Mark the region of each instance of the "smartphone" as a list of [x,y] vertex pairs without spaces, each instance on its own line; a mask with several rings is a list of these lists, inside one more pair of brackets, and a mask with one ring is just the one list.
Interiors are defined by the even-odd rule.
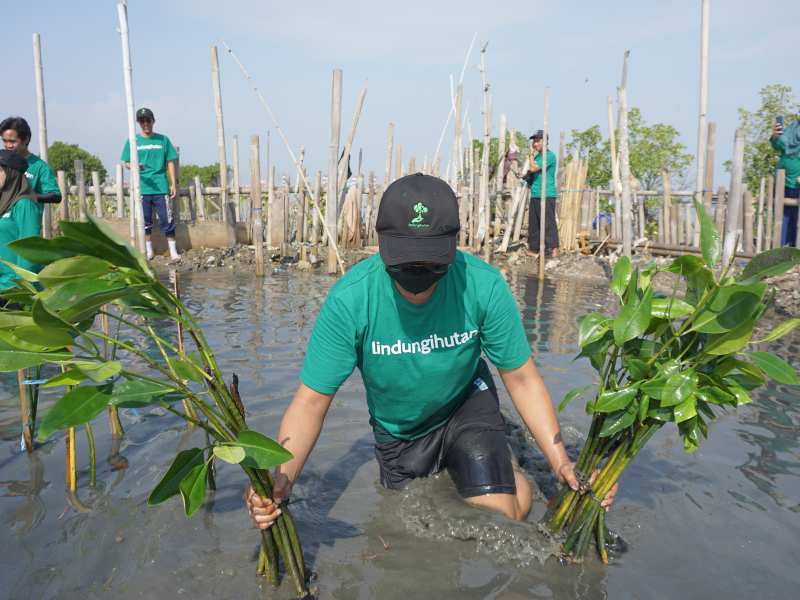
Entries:
[[775,117],[775,121],[777,126],[783,129],[784,125],[784,116],[780,115]]

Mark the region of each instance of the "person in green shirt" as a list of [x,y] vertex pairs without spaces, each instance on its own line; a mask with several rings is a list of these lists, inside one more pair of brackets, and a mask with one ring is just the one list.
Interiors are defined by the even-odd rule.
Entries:
[[[574,468],[566,453],[551,398],[535,366],[516,302],[500,272],[478,258],[456,250],[459,222],[457,198],[448,184],[441,179],[417,173],[399,179],[386,188],[381,200],[376,223],[380,252],[354,266],[332,287],[317,318],[307,348],[297,391],[282,419],[278,438],[294,457],[276,470],[273,498],[260,498],[248,487],[244,497],[256,527],[271,527],[314,446],[335,393],[356,367],[362,375],[382,485],[398,490],[411,480],[447,469],[461,497],[471,505],[492,509],[516,520],[525,519],[532,505],[532,488],[511,457],[496,388],[486,360],[495,364],[518,412],[560,480],[577,490],[578,484]],[[609,507],[616,489],[602,503]]]
[[[147,259],[152,259],[154,255],[151,238],[153,211],[157,212],[161,231],[167,239],[171,260],[180,260],[175,239],[175,226],[169,201],[177,196],[176,168],[177,152],[167,136],[154,132],[153,128],[155,121],[153,112],[148,108],[140,108],[135,115],[142,132],[136,136],[140,174],[140,189],[145,227]],[[123,163],[130,169],[130,142],[126,140],[121,156]]]
[[546,213],[545,234],[545,251],[551,251],[553,258],[559,255],[559,242],[556,218],[556,207],[557,193],[555,181],[557,167],[556,162],[556,155],[551,151],[547,149],[547,167],[545,177],[542,176],[542,152],[544,145],[544,135],[542,130],[538,130],[529,139],[531,144],[528,162],[528,171],[525,177],[530,183],[530,199],[528,245],[529,252],[535,255],[539,253],[540,243],[540,226],[542,183],[544,179],[546,200],[545,209]]
[[55,175],[46,162],[35,154],[29,151],[29,144],[33,135],[29,125],[23,117],[9,117],[0,122],[0,131],[5,149],[16,152],[27,161],[26,176],[29,182],[31,190],[30,196],[41,216],[44,211],[44,205],[48,203],[58,204],[62,198]]
[[[25,174],[28,163],[19,154],[3,148],[0,152],[0,259],[30,271],[37,271],[39,266],[20,257],[8,247],[9,243],[22,238],[41,235],[41,214],[36,203],[32,198],[33,193]],[[0,291],[12,287],[18,276],[6,263],[0,263]]]
[[[782,125],[775,123],[770,141],[771,145],[780,154],[776,170],[785,170],[785,185],[784,198],[800,199],[800,120],[795,120],[786,127],[785,132]],[[797,241],[798,215],[798,206],[792,206],[784,205],[784,209],[781,242],[781,246],[794,246]]]

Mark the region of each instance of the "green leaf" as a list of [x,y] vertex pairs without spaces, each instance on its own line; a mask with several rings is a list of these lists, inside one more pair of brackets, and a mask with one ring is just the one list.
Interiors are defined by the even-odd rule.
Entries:
[[700,240],[701,252],[706,265],[711,269],[715,268],[721,256],[722,250],[720,235],[711,219],[708,217],[702,204],[694,200],[694,204],[700,223]]
[[703,348],[703,352],[712,355],[724,355],[736,353],[747,345],[752,335],[755,321],[751,319],[743,322],[737,327],[728,332],[721,334],[710,335],[707,342]]
[[670,272],[685,276],[695,274],[706,269],[704,261],[700,257],[689,255],[685,255],[677,258],[672,261],[666,270]]
[[73,327],[52,311],[47,308],[41,299],[36,299],[33,304],[31,312],[34,323],[43,328],[52,328],[69,330]]
[[698,378],[696,372],[692,369],[684,371],[680,371],[670,376],[665,385],[662,394],[661,405],[666,407],[678,405],[693,395],[697,391]]
[[81,254],[88,255],[107,260],[116,266],[132,268],[147,274],[151,273],[143,257],[117,237],[101,222],[88,215],[88,222],[60,222],[60,227],[64,236],[81,244],[82,248]]
[[88,377],[97,383],[102,382],[117,375],[122,370],[122,364],[118,361],[73,361],[73,365]]
[[647,379],[652,368],[643,360],[626,356],[623,359],[623,364],[628,370],[630,375],[630,379],[638,381],[639,380]]
[[29,342],[18,338],[14,333],[15,330],[0,330],[0,348],[9,350],[13,349],[32,352],[46,352],[54,349],[52,348]]
[[170,364],[179,378],[196,382],[201,383],[206,380],[204,373],[188,358],[183,358],[175,356],[168,358]]
[[139,379],[129,379],[114,386],[112,393],[112,397],[111,404],[119,407],[128,408],[140,408],[153,404],[162,400],[167,394],[176,393],[178,390],[167,385],[154,381]]
[[192,448],[192,449],[181,451],[175,458],[167,471],[156,486],[152,491],[148,498],[148,505],[157,505],[176,495],[180,492],[180,483],[194,467],[204,464],[204,454],[202,449],[198,448]]
[[647,395],[643,395],[639,398],[638,413],[638,419],[641,424],[646,419],[649,408],[650,403],[650,399]]
[[736,397],[732,394],[716,386],[703,386],[698,389],[696,393],[698,398],[705,402],[721,406],[734,406],[738,403]]
[[182,497],[186,516],[190,517],[201,507],[205,497],[208,464],[204,463],[194,466],[186,475],[179,485],[179,489]]
[[81,386],[68,391],[64,396],[60,398],[44,416],[39,427],[38,438],[44,440],[55,431],[83,424],[89,422],[107,406],[111,398],[107,386],[98,387],[90,386]]
[[680,423],[696,416],[697,415],[696,406],[696,399],[694,395],[691,395],[679,404],[674,407],[674,418],[676,423]]
[[13,336],[25,342],[38,345],[50,349],[60,349],[69,346],[73,343],[73,338],[65,329],[43,328],[37,325],[20,326],[13,330]]
[[589,389],[594,386],[590,384],[581,387],[572,389],[567,393],[559,404],[557,409],[559,413],[562,412],[567,405],[577,398],[581,396]]
[[213,448],[213,452],[216,457],[230,464],[240,464],[245,457],[245,452],[243,448],[239,446],[223,445],[215,445]]
[[800,323],[800,318],[792,318],[778,325],[765,337],[759,340],[754,341],[751,343],[764,343],[773,341],[782,337],[796,328]]
[[663,376],[659,376],[641,384],[640,388],[645,395],[660,401],[663,397],[664,389],[665,389],[668,377]]
[[785,361],[777,356],[769,352],[750,352],[748,355],[755,364],[758,367],[769,377],[778,383],[789,385],[800,385],[800,378],[793,367]]
[[690,330],[705,333],[723,333],[734,329],[753,316],[758,307],[766,289],[766,284],[752,284],[750,285],[729,285],[721,288],[705,310],[696,316]]
[[11,242],[7,245],[19,256],[35,264],[46,265],[54,261],[83,253],[84,247],[80,243],[61,236],[49,240],[38,236],[32,236]]
[[54,288],[50,288],[44,292],[40,296],[49,311],[56,312],[65,322],[76,323],[94,317],[102,306],[115,300],[141,293],[149,287],[145,285],[129,285],[123,281],[110,281],[99,279],[83,281],[71,281]]
[[651,312],[652,290],[648,288],[641,299],[635,294],[630,294],[626,303],[614,321],[613,328],[614,340],[617,345],[621,346],[626,342],[635,338],[643,334],[649,325],[651,318]]
[[632,404],[628,409],[615,412],[606,416],[599,434],[600,438],[612,436],[633,424],[637,416],[638,412],[636,405]]
[[279,444],[273,440],[255,431],[249,430],[243,430],[237,436],[237,440],[235,444],[243,448],[246,454],[245,459],[241,462],[246,466],[261,469],[270,469],[276,466],[284,463],[292,459],[293,455]]
[[2,259],[0,259],[0,264],[4,265],[12,271],[13,271],[15,275],[24,281],[31,282],[38,282],[38,275],[35,273],[28,270],[24,269],[13,263]]
[[53,287],[74,280],[86,280],[99,277],[112,271],[113,267],[109,262],[92,256],[74,256],[59,260],[48,265],[39,274],[39,280],[45,287]]
[[18,311],[0,311],[0,329],[6,329],[32,325],[34,324],[32,316],[28,312]]
[[58,374],[51,378],[41,385],[42,388],[46,388],[67,385],[76,385],[87,379],[86,375],[76,368],[72,368],[70,369]]
[[800,265],[800,249],[791,247],[783,247],[762,252],[749,261],[738,278],[740,282],[749,282],[760,281],[766,278],[776,276],[785,273],[797,265]]
[[608,316],[598,313],[589,313],[581,317],[579,321],[579,338],[578,343],[581,348],[602,338],[604,334],[608,331],[611,320]]
[[693,417],[685,421],[678,423],[679,433],[683,437],[684,449],[687,453],[691,453],[695,451],[699,448],[698,423],[697,417]]
[[18,350],[0,350],[0,372],[13,372],[19,369],[32,367],[48,363],[62,363],[73,358],[73,354],[66,352],[34,352]]
[[623,255],[616,263],[614,267],[612,281],[610,287],[613,292],[619,297],[622,298],[625,291],[628,286],[632,272],[631,260],[627,257]]
[[694,307],[690,304],[678,298],[672,297],[667,298],[653,298],[651,306],[652,317],[663,319],[678,319],[689,315],[694,312]]
[[736,399],[736,407],[751,403],[752,401],[749,395],[745,389],[737,385],[728,385],[728,391],[734,395]]
[[672,407],[655,407],[648,410],[647,417],[658,421],[665,422],[671,422],[674,420],[674,416]]
[[636,396],[639,390],[635,387],[629,387],[615,391],[607,391],[599,395],[593,407],[593,412],[605,413],[609,413],[626,409]]

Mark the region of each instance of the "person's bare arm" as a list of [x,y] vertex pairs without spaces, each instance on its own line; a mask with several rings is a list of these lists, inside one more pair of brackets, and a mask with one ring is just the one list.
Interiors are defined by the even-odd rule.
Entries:
[[175,198],[177,194],[177,185],[176,168],[176,164],[174,160],[169,160],[171,161],[167,161],[167,171],[169,180],[170,190],[170,198]]
[[[521,418],[533,436],[556,476],[562,482],[577,490],[579,485],[572,462],[567,455],[556,414],[548,391],[541,376],[535,366],[533,361],[530,357],[522,366],[514,370],[500,371],[501,377]],[[610,506],[617,491],[616,484],[601,504],[606,508]]]
[[275,472],[273,494],[273,499],[258,497],[249,485],[244,493],[250,515],[257,527],[264,529],[271,526],[280,513],[278,505],[288,498],[292,486],[299,476],[320,434],[325,417],[334,395],[321,394],[301,383],[283,417],[277,441],[293,454],[293,459],[277,468]]

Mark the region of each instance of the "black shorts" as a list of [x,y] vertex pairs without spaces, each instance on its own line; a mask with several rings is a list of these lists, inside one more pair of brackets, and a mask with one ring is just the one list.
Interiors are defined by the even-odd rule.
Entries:
[[454,482],[460,495],[464,498],[496,493],[515,494],[516,490],[510,450],[505,437],[505,425],[500,413],[497,392],[493,382],[478,378],[473,383],[468,397],[445,424],[422,437],[412,440],[397,440],[376,444],[375,451],[380,468],[381,484],[390,489],[402,489],[410,480],[435,474],[446,468]]

